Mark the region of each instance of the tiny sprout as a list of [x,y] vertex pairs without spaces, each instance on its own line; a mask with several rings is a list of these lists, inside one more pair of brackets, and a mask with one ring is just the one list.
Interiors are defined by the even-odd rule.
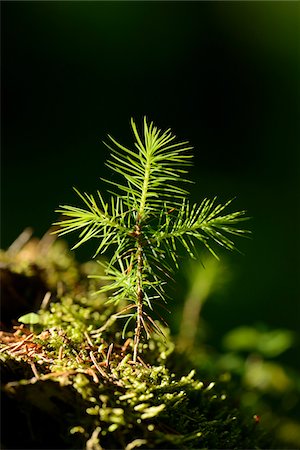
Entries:
[[187,199],[188,191],[182,186],[190,181],[184,177],[191,162],[192,148],[187,141],[176,142],[175,137],[169,129],[163,132],[144,118],[143,133],[138,132],[135,122],[130,120],[135,141],[131,148],[124,147],[112,137],[108,136],[110,142],[105,144],[112,152],[107,164],[121,179],[105,180],[113,191],[110,197],[106,201],[100,192],[95,196],[75,190],[85,205],[84,208],[63,205],[57,212],[66,218],[55,224],[60,226],[59,236],[75,231],[79,231],[79,240],[72,248],[76,248],[92,238],[98,241],[95,256],[105,253],[111,246],[114,251],[109,263],[101,263],[104,267],[105,276],[99,276],[106,284],[97,292],[108,293],[108,301],[120,306],[117,316],[126,319],[123,331],[123,338],[129,324],[135,322],[133,350],[133,361],[136,362],[143,329],[148,339],[152,332],[163,333],[153,315],[157,303],[166,302],[165,285],[173,270],[179,266],[179,249],[183,249],[193,258],[197,258],[196,243],[200,243],[216,256],[213,246],[217,244],[229,250],[236,249],[229,235],[243,236],[248,232],[235,226],[240,222],[246,219],[244,211],[223,213],[232,201],[218,205],[215,200],[205,199],[199,204],[191,204]]
[[24,315],[19,318],[18,321],[24,324],[30,325],[30,329],[32,332],[33,328],[33,325],[38,324],[40,321],[38,314],[32,312]]
[[22,316],[17,320],[20,322],[26,324],[33,325],[39,323],[39,318],[38,314],[32,312],[27,314],[26,314]]

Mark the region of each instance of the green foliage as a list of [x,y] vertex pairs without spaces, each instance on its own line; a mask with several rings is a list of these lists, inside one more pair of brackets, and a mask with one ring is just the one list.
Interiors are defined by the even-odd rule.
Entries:
[[176,347],[182,356],[177,361],[176,368],[177,374],[179,370],[178,364],[181,360],[182,371],[187,362],[183,358],[188,358],[193,367],[199,369],[203,378],[216,379],[219,383],[225,381],[231,397],[236,399],[240,406],[241,411],[260,417],[259,424],[273,436],[272,448],[300,448],[300,377],[297,368],[297,358],[293,360],[293,354],[297,356],[299,352],[299,337],[295,331],[281,328],[273,329],[265,323],[254,325],[240,326],[229,331],[224,335],[219,343],[212,347],[210,340],[210,332],[215,326],[216,315],[206,316],[200,314],[203,303],[211,299],[217,303],[220,287],[223,297],[228,286],[228,282],[234,277],[233,268],[228,264],[215,260],[209,256],[208,260],[204,260],[204,268],[196,260],[187,265],[186,282],[187,286],[183,312],[179,319],[181,325]]
[[35,313],[29,313],[22,316],[17,320],[20,322],[26,324],[33,325],[39,323],[39,316]]
[[[250,415],[245,421],[240,413],[234,408],[224,392],[218,391],[213,383],[204,383],[195,379],[194,370],[186,376],[178,378],[167,370],[165,366],[135,367],[127,363],[117,366],[112,363],[110,379],[100,379],[96,383],[89,374],[84,373],[84,364],[63,366],[62,362],[52,373],[51,381],[46,375],[39,378],[7,383],[4,389],[5,405],[9,405],[7,398],[17,407],[18,401],[26,404],[27,416],[32,424],[38,423],[38,417],[42,418],[44,426],[34,429],[34,439],[23,425],[25,434],[23,441],[24,448],[32,448],[29,443],[43,449],[50,430],[55,427],[55,448],[92,449],[124,449],[137,448],[139,443],[143,449],[247,448],[258,448],[260,436]],[[15,407],[14,420],[26,424],[21,408]],[[62,421],[59,407],[68,412]]]
[[[187,360],[175,353],[174,344],[168,334],[168,330],[163,330],[166,337],[165,342],[154,333],[143,345],[144,357],[133,364],[129,342],[133,337],[133,332],[127,329],[124,336],[128,344],[124,343],[116,318],[118,309],[114,302],[107,304],[105,293],[96,297],[92,294],[99,288],[95,279],[86,279],[86,272],[94,273],[98,268],[97,262],[80,265],[70,257],[68,250],[58,241],[60,252],[55,242],[43,257],[38,260],[44,270],[39,272],[47,279],[47,288],[52,294],[48,304],[43,304],[37,313],[39,321],[35,324],[33,332],[22,326],[10,333],[2,332],[0,354],[2,390],[2,406],[5,411],[2,437],[4,448],[67,448],[92,450],[111,449],[157,448],[166,449],[221,448],[270,448],[267,443],[261,441],[261,434],[251,414],[245,414],[236,410],[236,403],[231,401],[232,393],[214,377],[204,379],[201,367],[201,382]],[[25,250],[22,261],[23,270],[27,272],[26,265],[31,265],[31,255]],[[58,284],[55,290],[53,282],[58,277],[67,281],[63,288]],[[10,267],[20,268],[20,262],[10,259]],[[20,433],[11,433],[11,423],[15,424]],[[63,272],[62,269],[66,261],[70,261]]]
[[226,349],[233,351],[255,351],[267,357],[276,357],[291,347],[294,341],[294,336],[292,332],[288,330],[280,329],[269,331],[261,331],[256,328],[243,326],[230,331],[224,338],[223,342]]
[[247,232],[237,227],[238,223],[245,220],[245,211],[228,213],[224,212],[232,201],[218,205],[215,200],[204,199],[200,205],[190,203],[186,198],[188,193],[181,185],[189,181],[184,177],[192,157],[190,152],[192,148],[187,141],[176,143],[175,137],[170,130],[163,132],[145,119],[143,132],[139,133],[133,119],[131,123],[135,141],[132,149],[123,146],[110,136],[110,144],[106,144],[111,151],[111,158],[107,164],[122,179],[107,182],[112,186],[113,192],[108,202],[99,191],[96,197],[76,190],[86,207],[61,206],[58,212],[67,218],[58,223],[61,235],[75,231],[79,232],[79,239],[74,248],[93,238],[98,240],[95,256],[113,247],[113,256],[104,266],[105,275],[98,276],[106,283],[97,293],[109,292],[109,301],[120,305],[119,316],[127,319],[125,327],[134,319],[135,322],[134,362],[137,356],[142,327],[148,338],[153,330],[162,334],[161,328],[154,319],[153,312],[156,303],[166,302],[165,284],[174,268],[178,266],[181,249],[185,249],[192,258],[197,257],[196,243],[199,242],[216,256],[213,244],[217,244],[229,250],[236,249],[230,235],[244,236]]
[[[128,450],[140,447],[145,449],[242,448],[257,448],[261,438],[250,415],[243,417],[232,404],[224,388],[220,388],[210,381],[203,382],[197,379],[195,371],[186,367],[184,376],[171,372],[166,366],[166,359],[171,357],[174,346],[168,336],[164,344],[155,334],[143,345],[151,349],[147,358],[152,364],[132,364],[130,353],[126,353],[121,343],[121,334],[113,323],[107,330],[104,323],[113,316],[115,305],[105,306],[105,297],[100,300],[96,309],[90,294],[93,288],[91,282],[85,292],[71,297],[67,294],[49,305],[49,310],[38,311],[40,334],[32,336],[30,344],[36,346],[36,353],[29,357],[28,354],[20,355],[9,350],[0,354],[6,380],[3,387],[4,407],[17,424],[22,424],[22,448],[45,448],[45,442],[53,448],[67,448],[93,450],[124,448]],[[115,351],[106,365],[109,342],[114,342]],[[5,442],[14,443],[14,438],[5,433]],[[32,377],[31,369],[33,364],[39,376]],[[31,435],[28,428],[28,422],[33,430]],[[25,413],[19,405],[26,405]],[[62,410],[66,413],[61,421]],[[127,331],[126,338],[133,335]],[[16,381],[15,372],[20,373]],[[95,356],[91,362],[90,353]]]

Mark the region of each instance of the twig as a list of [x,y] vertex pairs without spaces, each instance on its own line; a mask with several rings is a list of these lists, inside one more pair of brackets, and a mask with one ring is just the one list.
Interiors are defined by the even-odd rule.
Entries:
[[30,239],[33,233],[33,229],[29,227],[24,229],[24,230],[9,247],[7,251],[8,254],[12,256],[18,253]]
[[112,352],[113,346],[115,344],[111,343],[108,349],[106,360],[106,366],[109,370],[110,368],[110,357]]
[[91,368],[87,369],[86,372],[87,374],[92,376],[93,380],[95,383],[99,383],[99,379],[96,374],[94,370]]
[[137,360],[146,368],[148,368],[146,364],[144,362],[140,356],[137,356]]
[[38,372],[34,363],[33,361],[30,365],[33,373],[36,379],[40,379],[40,376]]
[[143,257],[143,250],[141,241],[139,237],[141,232],[141,228],[139,223],[136,224],[137,242],[138,243],[137,250],[137,293],[136,291],[137,299],[137,307],[136,326],[134,336],[133,359],[135,363],[137,359],[138,350],[140,339],[141,329],[141,325],[143,318],[143,298],[144,296],[142,280],[143,268],[144,264]]
[[42,310],[46,310],[50,301],[51,297],[51,293],[49,290],[45,295],[42,301],[40,309],[41,308]]
[[64,371],[56,372],[55,371],[41,376],[40,379],[43,380],[44,380],[57,377],[64,376],[68,376],[77,373],[77,371],[73,369],[73,370]]
[[94,365],[98,371],[102,376],[102,377],[107,378],[108,378],[107,374],[105,372],[99,365],[97,362],[97,361],[92,351],[91,350],[89,354],[92,361]]
[[0,353],[5,352],[7,350],[11,349],[11,345],[6,345],[6,346],[1,349],[0,348]]
[[63,356],[63,346],[60,346],[59,350],[58,359],[61,360],[62,360]]
[[13,329],[17,330],[14,333],[15,336],[19,336],[17,335],[21,332],[26,335],[31,334],[31,331],[27,328],[26,328],[24,324],[21,324],[17,326],[13,326]]
[[95,347],[94,346],[88,333],[86,332],[84,332],[84,336],[85,336],[88,343],[91,348]]
[[[23,340],[19,342],[8,346],[9,349],[14,352],[22,347],[24,343],[33,337],[34,335],[35,334],[31,333],[25,337]],[[1,349],[0,352],[4,351],[4,349]]]
[[120,311],[116,313],[109,317],[102,327],[99,328],[91,331],[90,334],[95,335],[99,335],[109,327],[117,320],[118,316],[122,314],[128,310],[133,308],[137,308],[135,304],[131,304],[127,306]]
[[121,352],[124,353],[127,349],[127,348],[132,341],[132,339],[130,338],[128,338],[123,345],[121,349]]
[[77,354],[75,360],[76,358],[77,363],[80,364],[84,361],[83,360],[79,355],[80,354]]
[[52,234],[51,230],[55,227],[51,227],[42,237],[39,241],[38,244],[39,249],[41,254],[44,255],[48,252],[49,249],[53,244],[57,238],[57,237]]

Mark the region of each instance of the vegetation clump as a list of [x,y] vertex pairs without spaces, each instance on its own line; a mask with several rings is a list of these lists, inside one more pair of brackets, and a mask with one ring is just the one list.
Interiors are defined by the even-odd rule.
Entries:
[[[110,260],[79,265],[61,244],[46,236],[47,250],[37,241],[22,242],[1,255],[7,281],[20,274],[28,284],[33,273],[41,281],[38,307],[33,307],[33,301],[22,303],[19,314],[14,311],[14,330],[10,328],[11,313],[7,315],[5,328],[0,332],[3,404],[5,411],[3,442],[5,448],[66,448],[94,450],[147,448],[184,449],[195,448],[259,448],[260,437],[256,434],[256,421],[250,416],[243,416],[231,402],[224,387],[211,380],[199,381],[192,367],[187,363],[185,376],[167,367],[176,367],[176,353],[166,327],[157,321],[157,304],[167,303],[166,282],[180,262],[180,246],[195,258],[197,241],[214,253],[213,242],[231,250],[236,247],[228,235],[245,235],[236,225],[245,218],[244,212],[223,213],[229,202],[223,205],[206,199],[199,205],[191,205],[186,198],[187,192],[179,184],[191,158],[191,148],[187,142],[176,143],[171,131],[162,132],[144,119],[143,137],[132,120],[132,127],[136,142],[133,150],[124,147],[112,138],[111,159],[108,163],[115,173],[123,177],[123,181],[109,181],[116,189],[107,203],[98,191],[99,205],[93,195],[77,193],[85,203],[86,209],[63,205],[59,211],[65,216],[59,224],[61,234],[79,230],[80,236],[75,248],[92,238],[99,239],[95,255],[114,249]],[[9,424],[18,421],[19,435],[9,433]],[[23,295],[23,290],[15,292],[15,299]],[[142,339],[144,329],[147,340]],[[130,329],[131,320],[136,324]]]
[[[168,369],[169,365],[176,366],[177,358],[173,342],[164,328],[165,340],[154,334],[143,345],[143,360],[140,355],[133,364],[131,347],[134,337],[132,331],[126,331],[125,342],[117,321],[115,304],[106,304],[107,299],[104,295],[95,297],[94,293],[99,289],[98,280],[86,279],[86,264],[80,265],[70,257],[70,272],[74,273],[75,267],[77,275],[73,285],[59,286],[59,292],[53,287],[48,286],[51,297],[49,302],[34,313],[37,319],[34,324],[16,324],[14,330],[1,332],[2,404],[6,413],[3,418],[2,437],[4,448],[49,448],[98,449],[170,448],[252,448],[258,446],[259,438],[254,420],[241,414],[232,403],[225,387],[217,384],[210,380],[199,381],[195,373],[187,363],[185,376]],[[67,258],[66,250],[56,241],[47,251],[51,273],[54,256]],[[10,271],[19,269],[20,260],[4,256]],[[18,424],[19,434],[11,433],[10,423]],[[43,258],[44,276],[47,280],[47,259]],[[95,263],[88,263],[88,271],[95,270]],[[26,267],[26,259],[23,255],[22,267]]]

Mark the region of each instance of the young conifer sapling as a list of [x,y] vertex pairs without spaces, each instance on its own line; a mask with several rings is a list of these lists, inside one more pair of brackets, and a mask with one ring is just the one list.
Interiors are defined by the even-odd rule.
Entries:
[[142,329],[148,338],[153,330],[162,335],[162,331],[154,317],[156,303],[166,302],[165,284],[174,268],[178,268],[180,248],[184,249],[193,259],[197,255],[195,243],[199,242],[217,257],[213,247],[217,244],[229,250],[236,249],[231,235],[241,236],[249,232],[236,226],[246,219],[245,211],[225,212],[231,201],[224,204],[218,204],[215,199],[204,199],[201,204],[191,204],[187,198],[188,192],[182,186],[190,181],[185,178],[187,167],[191,165],[192,148],[187,141],[176,143],[176,138],[169,129],[163,132],[144,118],[142,134],[139,132],[133,119],[131,125],[135,141],[131,149],[120,144],[113,137],[108,136],[110,142],[105,144],[112,152],[106,166],[119,176],[119,180],[105,180],[110,186],[110,198],[105,199],[99,190],[95,196],[75,190],[86,206],[82,208],[64,205],[57,211],[65,218],[55,224],[60,226],[59,236],[75,231],[79,231],[79,239],[74,248],[93,238],[99,242],[94,256],[105,253],[109,248],[113,247],[113,255],[109,261],[103,264],[105,275],[100,277],[106,283],[97,293],[108,292],[108,302],[114,302],[119,308],[118,316],[126,320],[123,330],[123,337],[130,322],[135,321],[133,349],[133,362],[137,361]]

